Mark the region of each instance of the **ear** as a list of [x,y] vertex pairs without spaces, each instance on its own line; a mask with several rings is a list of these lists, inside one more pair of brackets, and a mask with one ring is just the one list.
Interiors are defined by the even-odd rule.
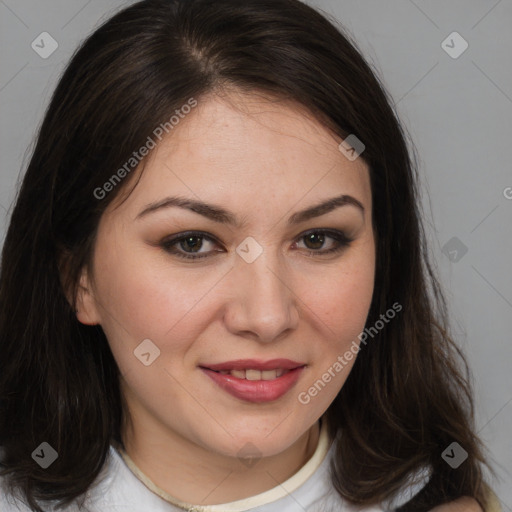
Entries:
[[101,323],[98,307],[95,298],[92,283],[85,268],[82,271],[76,297],[76,315],[79,322],[86,325],[96,325]]
[[72,266],[72,254],[65,249],[62,249],[59,255],[58,262],[58,268],[61,285],[68,303],[75,311],[78,321],[86,325],[96,325],[101,323],[96,302],[94,296],[92,282],[85,264],[80,271],[80,277],[75,297],[75,290],[74,281],[70,276],[70,269]]

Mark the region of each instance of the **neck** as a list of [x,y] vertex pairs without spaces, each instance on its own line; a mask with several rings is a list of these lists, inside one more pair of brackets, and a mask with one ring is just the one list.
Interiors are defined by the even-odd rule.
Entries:
[[143,473],[161,490],[180,501],[185,503],[205,505],[221,504],[239,500],[265,492],[277,486],[295,474],[312,456],[318,444],[319,434],[319,426],[318,421],[294,443],[282,452],[276,455],[262,458],[251,464],[243,465],[238,458],[228,457],[215,453],[197,445],[175,432],[162,431],[164,426],[146,425],[139,423],[126,425],[123,435],[125,452],[137,467]]

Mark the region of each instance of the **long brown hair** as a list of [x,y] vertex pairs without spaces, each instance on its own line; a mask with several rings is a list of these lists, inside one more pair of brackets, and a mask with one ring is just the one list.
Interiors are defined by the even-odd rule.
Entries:
[[[446,304],[428,258],[419,205],[416,167],[407,147],[407,139],[381,83],[349,38],[321,14],[297,0],[144,0],[124,9],[95,31],[76,52],[62,76],[48,108],[12,214],[3,249],[0,282],[0,445],[3,449],[3,475],[7,475],[12,489],[19,489],[33,510],[42,512],[36,500],[56,500],[64,505],[84,494],[103,467],[111,442],[121,443],[122,404],[117,367],[102,329],[80,324],[63,290],[76,290],[81,268],[90,264],[97,226],[104,210],[131,181],[131,175],[102,198],[95,194],[163,122],[187,101],[226,86],[267,93],[301,103],[340,138],[352,133],[367,146],[362,156],[370,167],[377,260],[374,294],[367,322],[373,326],[394,302],[404,309],[362,349],[346,382],[325,415],[332,437],[341,431],[331,475],[339,495],[353,503],[369,505],[393,497],[413,471],[426,466],[432,469],[429,483],[403,510],[421,512],[462,495],[473,496],[485,507],[482,466],[485,462],[473,424],[473,405],[465,359],[449,335]],[[30,456],[42,440],[47,442],[60,454],[55,463],[43,471]],[[467,451],[467,460],[454,470],[440,454],[454,441]]]

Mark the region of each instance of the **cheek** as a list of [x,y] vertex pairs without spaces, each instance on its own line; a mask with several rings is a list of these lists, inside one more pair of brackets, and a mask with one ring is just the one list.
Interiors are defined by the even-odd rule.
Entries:
[[373,254],[369,252],[345,261],[343,270],[333,271],[308,277],[310,287],[308,292],[304,281],[304,296],[309,299],[305,301],[306,311],[310,310],[309,317],[314,324],[315,341],[314,352],[314,361],[304,385],[299,391],[298,400],[301,405],[308,405],[307,409],[313,416],[326,409],[341,389],[355,362],[360,345],[359,336],[364,328],[373,296],[374,282],[374,261]]
[[303,294],[305,304],[314,314],[318,319],[319,327],[324,334],[324,339],[329,341],[331,346],[334,341],[337,348],[356,339],[358,334],[363,330],[372,300],[374,285],[374,259],[371,253],[340,263],[341,269],[333,269],[329,271],[321,271],[314,275],[310,275],[303,285]]
[[124,258],[115,257],[103,258],[96,272],[97,277],[96,298],[101,317],[101,324],[120,367],[139,363],[133,356],[134,349],[145,339],[150,339],[161,351],[162,355],[170,354],[169,360],[178,361],[176,355],[185,352],[204,327],[208,314],[205,308],[222,274],[218,272],[201,273],[189,268],[178,272],[169,265],[163,264],[156,259]]
[[333,280],[329,282],[329,290],[316,302],[315,307],[319,316],[325,324],[331,330],[333,335],[345,332],[353,332],[354,328],[363,328],[371,301],[373,289],[373,281],[370,283],[366,283],[359,280],[355,283],[347,279]]

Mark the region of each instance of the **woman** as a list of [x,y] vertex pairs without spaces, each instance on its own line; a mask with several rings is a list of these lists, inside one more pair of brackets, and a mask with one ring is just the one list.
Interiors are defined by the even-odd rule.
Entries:
[[420,511],[495,510],[481,472],[486,459],[472,425],[472,400],[462,357],[447,333],[446,306],[426,256],[413,168],[400,125],[379,82],[352,43],[325,18],[297,0],[182,0],[146,0],[127,8],[100,27],[75,54],[60,81],[47,112],[12,215],[4,246],[0,282],[0,341],[3,353],[0,386],[3,510],[45,510],[62,505],[66,510],[239,511],[311,510]]

